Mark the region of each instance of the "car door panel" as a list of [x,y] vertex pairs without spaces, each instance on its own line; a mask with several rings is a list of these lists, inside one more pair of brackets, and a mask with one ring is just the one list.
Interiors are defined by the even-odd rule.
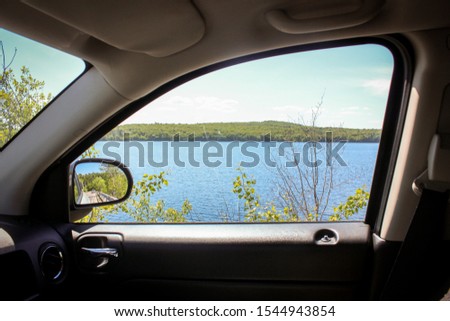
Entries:
[[[367,295],[368,265],[370,258],[370,227],[362,222],[342,223],[243,224],[128,224],[73,225],[65,231],[76,255],[76,282],[89,283],[88,288],[100,283],[109,290],[104,292],[116,299],[129,299],[131,293],[139,293],[139,298],[189,299],[194,298],[233,298],[250,299],[256,297],[278,299],[284,298],[299,299],[362,299]],[[94,259],[94,264],[85,262],[91,259],[85,254],[86,239],[91,239],[91,248],[117,249],[118,256],[97,269],[95,259],[101,264],[101,255]],[[105,241],[112,236],[120,236],[112,242]]]

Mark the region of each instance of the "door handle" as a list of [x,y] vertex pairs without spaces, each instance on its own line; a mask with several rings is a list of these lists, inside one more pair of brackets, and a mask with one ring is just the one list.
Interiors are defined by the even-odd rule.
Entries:
[[122,246],[123,239],[122,235],[116,234],[92,234],[88,233],[80,236],[77,240],[78,262],[81,268],[92,271],[105,272],[113,266],[117,264],[123,253]]
[[82,247],[81,250],[86,253],[87,253],[92,257],[97,257],[95,258],[103,257],[107,258],[109,257],[113,257],[117,258],[119,256],[118,251],[117,249],[113,248],[92,248]]
[[114,248],[95,248],[81,247],[81,249],[82,253],[86,253],[90,258],[90,260],[94,260],[93,263],[93,267],[96,269],[101,269],[108,265],[110,262],[110,258],[118,258],[119,254],[118,255],[118,250]]

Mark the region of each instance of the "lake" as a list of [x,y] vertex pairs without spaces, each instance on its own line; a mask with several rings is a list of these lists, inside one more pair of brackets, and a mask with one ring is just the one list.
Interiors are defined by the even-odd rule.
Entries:
[[[240,174],[237,167],[256,180],[255,191],[260,197],[260,203],[264,205],[270,203],[282,208],[279,194],[281,189],[279,169],[283,168],[294,180],[298,178],[298,168],[290,167],[294,159],[292,152],[296,153],[295,159],[299,161],[303,170],[311,174],[315,167],[311,153],[314,149],[307,143],[302,143],[222,142],[134,142],[119,142],[99,141],[94,146],[100,153],[99,157],[115,158],[125,163],[131,171],[135,182],[141,179],[144,174],[157,174],[164,170],[167,174],[168,186],[165,186],[152,197],[154,201],[161,199],[165,201],[166,206],[179,210],[183,201],[188,198],[193,208],[189,221],[221,222],[225,213],[235,218],[242,214],[243,202],[232,191],[234,179]],[[356,189],[365,186],[368,192],[370,189],[379,143],[351,143],[327,145],[319,142],[315,150],[318,151],[317,159],[318,191],[321,188],[325,171],[333,170],[333,186],[330,193],[328,205],[324,215],[325,220],[333,211],[333,207],[346,200],[348,196],[353,195]],[[110,215],[109,222],[122,222],[133,221],[126,214]],[[351,218],[355,220],[364,220],[365,209]]]

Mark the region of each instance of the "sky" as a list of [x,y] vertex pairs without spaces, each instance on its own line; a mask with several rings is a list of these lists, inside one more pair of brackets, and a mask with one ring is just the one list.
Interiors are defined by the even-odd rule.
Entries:
[[319,117],[317,122],[318,126],[337,126],[349,128],[381,128],[382,126],[393,68],[393,57],[389,50],[379,45],[360,45],[350,47],[291,54],[248,62],[210,73],[184,84],[161,97],[128,119],[123,123],[187,123],[253,121],[274,120],[296,122],[308,125],[311,121],[311,109],[322,100]]
[[[350,128],[381,128],[383,120],[393,67],[393,59],[389,50],[379,45],[359,45],[348,47],[328,49],[284,55],[240,64],[207,74],[178,87],[154,101],[126,120],[124,124],[141,123],[188,123],[254,121],[276,120],[309,124],[311,119],[311,109],[322,100],[317,126],[334,126]],[[18,70],[23,65],[29,67],[32,75],[39,80],[44,80],[46,84],[45,90],[55,95],[84,70],[84,63],[80,60],[0,29],[0,39],[3,43],[8,61],[16,47],[18,51],[11,68]]]
[[15,48],[18,50],[10,67],[14,70],[16,75],[20,75],[20,68],[24,66],[28,67],[32,76],[37,79],[45,82],[44,91],[55,96],[64,89],[85,70],[85,64],[82,60],[52,48],[15,34],[0,28],[0,41],[2,41],[5,54],[5,58],[6,64],[9,64],[14,55]]

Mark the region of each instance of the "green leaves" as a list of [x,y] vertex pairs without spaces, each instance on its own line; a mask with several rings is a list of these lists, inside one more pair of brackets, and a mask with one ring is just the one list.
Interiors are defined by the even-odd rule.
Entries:
[[13,70],[3,64],[0,76],[0,148],[4,145],[42,109],[52,99],[52,95],[44,93],[45,81],[39,81],[32,76],[28,68],[23,66],[20,70],[20,77],[14,74]]
[[80,157],[81,159],[90,158],[95,158],[99,156],[99,151],[93,146],[92,146],[84,152]]
[[166,208],[164,200],[157,200],[154,204],[152,199],[153,195],[170,184],[166,178],[167,173],[163,171],[157,174],[144,174],[141,180],[134,184],[132,195],[123,203],[115,209],[115,212],[121,211],[131,216],[136,222],[145,223],[181,223],[187,221],[187,217],[192,210],[192,205],[187,199],[182,203],[180,211],[173,208]]
[[281,222],[289,220],[289,209],[287,208],[280,212],[273,203],[269,203],[263,206],[260,203],[260,195],[256,193],[255,184],[256,186],[256,180],[253,176],[249,177],[240,166],[236,170],[240,173],[233,181],[233,193],[236,194],[239,199],[244,201],[244,220],[248,222]]
[[365,190],[365,186],[357,189],[354,195],[348,197],[345,203],[341,203],[334,208],[334,214],[328,219],[331,221],[340,221],[344,219],[348,220],[352,216],[357,213],[366,206],[369,199],[370,194]]
[[[237,168],[240,174],[234,179],[232,192],[237,195],[238,199],[244,200],[244,210],[245,214],[244,219],[248,222],[300,222],[301,220],[299,213],[296,213],[292,208],[287,206],[280,210],[271,202],[263,206],[260,203],[260,197],[256,192],[255,188],[256,182],[255,178],[248,179],[242,168]],[[333,215],[329,216],[329,221],[336,221],[347,220],[364,208],[367,204],[370,194],[365,189],[365,185],[355,191],[355,194],[348,197],[345,203],[341,203],[333,209]],[[317,209],[313,208],[313,212],[306,215],[305,220],[312,222],[320,220]]]
[[233,187],[232,192],[237,195],[238,199],[244,199],[244,211],[247,212],[247,215],[253,215],[260,205],[259,203],[260,197],[256,192],[254,186],[256,184],[256,180],[252,178],[250,180],[241,167],[238,167],[237,170],[239,174],[233,182]]

